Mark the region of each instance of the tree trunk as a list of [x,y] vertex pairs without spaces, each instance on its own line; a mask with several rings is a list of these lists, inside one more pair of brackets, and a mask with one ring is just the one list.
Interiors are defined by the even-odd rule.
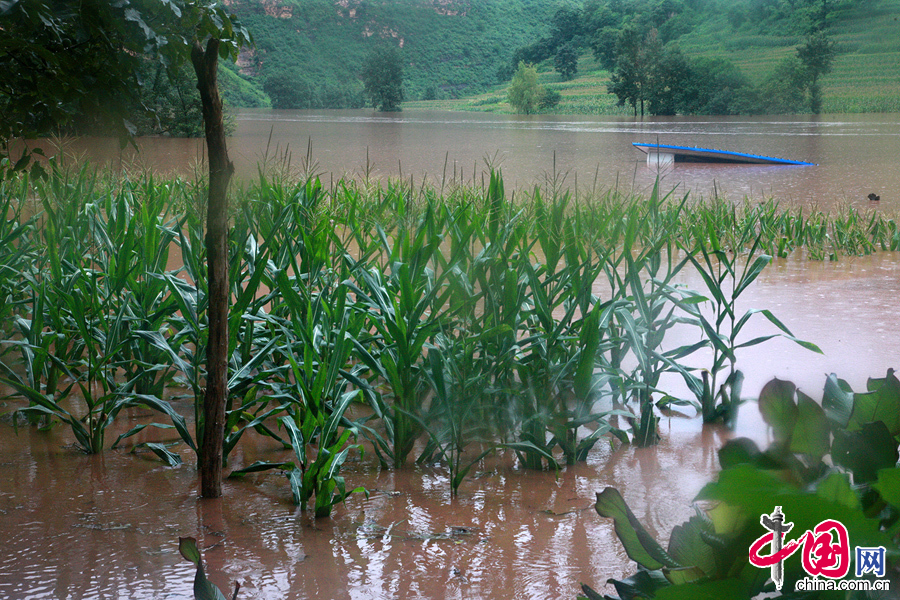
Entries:
[[216,498],[222,495],[223,448],[227,386],[228,321],[229,300],[227,260],[227,190],[234,168],[227,155],[222,103],[217,86],[217,73],[219,40],[214,38],[208,41],[205,50],[198,41],[192,49],[191,60],[196,73],[201,97],[209,164],[209,180],[206,243],[208,274],[208,315],[209,329],[206,355],[207,365],[206,390],[203,407],[203,432],[199,456],[199,466],[201,481],[201,497]]

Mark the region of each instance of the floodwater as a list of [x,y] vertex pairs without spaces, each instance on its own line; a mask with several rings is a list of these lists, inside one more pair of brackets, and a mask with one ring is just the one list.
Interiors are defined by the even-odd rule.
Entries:
[[[313,599],[574,598],[582,581],[602,590],[607,577],[625,577],[634,570],[608,522],[593,511],[594,494],[609,485],[620,489],[640,520],[661,539],[691,515],[691,500],[717,470],[716,450],[730,434],[719,428],[700,428],[696,419],[663,418],[663,441],[657,448],[639,449],[598,444],[586,464],[566,468],[559,473],[521,471],[512,456],[501,456],[481,464],[463,484],[458,498],[450,498],[446,469],[437,465],[381,472],[370,452],[343,469],[349,487],[366,486],[371,496],[353,495],[328,518],[316,520],[291,505],[288,481],[277,473],[226,481],[222,500],[198,500],[196,471],[190,464],[171,469],[145,453],[135,456],[121,449],[90,457],[76,451],[64,431],[41,433],[24,426],[16,437],[9,425],[0,425],[0,599],[69,599],[98,598],[158,599],[190,597],[194,568],[177,553],[178,537],[196,536],[206,559],[210,578],[225,591],[239,581],[242,599]],[[239,448],[230,466],[244,466],[257,459],[288,460],[288,455],[266,443],[248,441]],[[134,413],[116,426],[129,427],[147,416]]]
[[[302,169],[311,148],[309,164],[327,180],[344,176],[412,177],[417,186],[424,178],[433,183],[480,180],[488,162],[502,167],[507,189],[533,186],[556,174],[565,176],[565,185],[583,190],[614,188],[648,192],[659,174],[647,166],[645,155],[631,146],[635,142],[687,145],[779,157],[816,163],[816,167],[680,164],[662,173],[664,190],[706,197],[717,195],[733,199],[770,197],[826,208],[845,202],[867,207],[870,192],[881,197],[880,208],[900,209],[900,169],[896,168],[900,134],[900,114],[732,117],[650,117],[640,120],[618,116],[503,115],[441,111],[406,111],[399,113],[374,113],[370,111],[280,111],[243,109],[236,113],[236,129],[228,147],[239,177],[256,177],[258,164],[267,156],[270,165],[289,163],[294,169]],[[146,138],[139,141],[139,156],[130,147],[121,152],[116,141],[89,139],[74,144],[70,149],[103,160],[189,174],[203,156],[202,140]]]
[[[447,470],[439,464],[380,471],[371,451],[353,457],[342,472],[349,488],[364,486],[371,496],[353,495],[328,518],[315,520],[291,504],[287,478],[273,473],[226,481],[222,500],[199,500],[195,466],[166,467],[148,453],[133,455],[122,449],[87,457],[73,447],[71,435],[60,426],[48,433],[0,424],[0,599],[45,599],[124,598],[142,600],[191,597],[192,566],[177,554],[178,537],[197,537],[212,580],[225,590],[240,582],[240,599],[351,598],[355,599],[574,598],[581,582],[603,591],[606,579],[625,577],[634,571],[608,520],[600,518],[592,508],[594,495],[609,485],[619,489],[640,521],[661,541],[692,513],[691,501],[718,470],[717,450],[732,436],[748,436],[764,447],[771,440],[753,401],[742,407],[734,433],[717,426],[703,427],[690,408],[664,415],[661,422],[662,441],[657,447],[642,449],[600,442],[585,463],[553,472],[522,471],[511,454],[501,455],[480,463],[463,483],[458,498],[451,498]],[[753,397],[772,375],[792,380],[813,397],[820,399],[826,373],[835,372],[861,390],[868,376],[881,377],[900,357],[896,320],[900,307],[900,255],[888,253],[831,264],[779,259],[764,273],[738,308],[769,307],[800,337],[818,343],[825,353],[819,356],[781,339],[739,353],[739,366],[746,372],[745,395]],[[290,455],[249,433],[234,453],[229,468],[241,468],[256,460],[287,461]],[[118,421],[107,439],[151,417],[133,410]],[[758,314],[748,338],[773,329]],[[687,275],[682,282],[696,288],[699,281]],[[194,459],[182,445],[180,449],[191,464]],[[175,404],[184,415],[191,407]]]
[[[480,463],[452,499],[447,475],[441,464],[380,471],[371,452],[355,457],[343,470],[349,488],[365,485],[371,496],[353,495],[327,519],[314,520],[291,505],[288,480],[274,473],[227,481],[221,500],[199,500],[193,463],[171,469],[150,455],[117,450],[93,457],[78,453],[64,428],[45,433],[0,423],[0,599],[189,598],[193,567],[177,553],[178,537],[197,537],[213,581],[226,591],[238,580],[242,599],[351,598],[355,599],[574,598],[582,581],[601,591],[606,580],[634,572],[609,523],[593,510],[594,495],[608,485],[619,489],[640,521],[661,541],[692,513],[691,501],[718,470],[716,451],[730,436],[744,435],[766,444],[769,436],[752,402],[740,411],[736,432],[702,425],[689,409],[662,417],[662,444],[646,449],[599,443],[586,462],[558,473],[521,471],[510,454]],[[461,113],[404,112],[393,116],[368,112],[240,111],[230,150],[241,177],[252,177],[266,148],[300,168],[309,141],[316,170],[327,175],[428,177],[434,183],[479,179],[487,156],[501,162],[508,188],[535,185],[556,168],[570,185],[601,188],[648,190],[657,176],[630,143],[639,141],[695,145],[817,162],[817,167],[677,165],[662,174],[664,186],[703,195],[767,196],[824,208],[845,202],[868,208],[867,193],[880,194],[879,211],[900,209],[900,170],[894,166],[900,133],[900,115],[848,115],[807,118],[628,119],[607,117],[519,117]],[[900,254],[885,253],[823,264],[798,258],[776,259],[741,299],[737,311],[768,307],[800,338],[820,345],[821,356],[781,338],[738,353],[738,366],[745,372],[744,396],[754,396],[772,376],[791,380],[818,399],[828,373],[835,372],[860,391],[869,377],[883,377],[888,368],[900,368]],[[142,156],[117,155],[118,149],[90,140],[91,156],[187,173],[202,155],[197,140],[142,139]],[[228,466],[238,469],[257,460],[290,460],[283,450],[247,435]],[[775,331],[761,315],[754,316],[744,339]],[[149,416],[133,410],[114,426],[124,431]],[[701,280],[686,273],[681,282],[702,292]]]

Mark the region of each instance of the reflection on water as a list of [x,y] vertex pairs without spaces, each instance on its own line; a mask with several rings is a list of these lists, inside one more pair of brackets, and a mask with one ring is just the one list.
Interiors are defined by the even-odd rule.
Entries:
[[[292,505],[287,480],[272,474],[227,481],[223,500],[198,500],[194,467],[168,468],[149,455],[134,456],[119,450],[92,457],[78,453],[62,427],[47,434],[0,424],[0,538],[7,541],[0,557],[0,598],[184,598],[190,595],[193,568],[177,552],[178,536],[197,536],[215,583],[225,590],[239,580],[245,599],[282,598],[436,599],[477,597],[538,598],[574,597],[583,581],[599,589],[608,578],[625,576],[634,570],[607,521],[598,517],[592,507],[594,495],[608,485],[619,488],[641,522],[660,540],[691,515],[691,500],[718,470],[717,450],[732,433],[713,427],[704,428],[688,409],[662,418],[662,443],[655,448],[639,449],[598,444],[585,464],[565,468],[559,474],[518,470],[511,455],[484,462],[462,486],[459,498],[451,498],[446,470],[439,465],[381,472],[370,451],[343,471],[349,487],[366,486],[372,496],[354,495],[328,519],[315,521]],[[826,373],[834,371],[861,390],[867,376],[880,376],[900,358],[895,316],[900,313],[900,256],[887,253],[834,263],[776,260],[742,299],[739,314],[750,308],[769,307],[800,337],[817,343],[826,354],[819,357],[783,339],[739,352],[739,366],[746,374],[745,395],[753,397],[772,375],[793,380],[814,397],[820,397]],[[235,452],[232,469],[259,460],[291,460],[290,454],[247,436]],[[736,434],[749,436],[765,446],[768,434],[752,402],[741,410]],[[124,431],[148,416],[134,413],[115,425]],[[759,316],[747,337],[765,334],[771,327]],[[699,289],[697,276],[685,275],[683,283]]]
[[[627,575],[633,568],[608,523],[592,510],[594,494],[609,485],[618,487],[648,530],[662,537],[690,515],[690,501],[717,470],[716,450],[728,434],[715,428],[700,429],[697,421],[672,418],[663,420],[666,435],[658,449],[597,447],[587,463],[558,473],[521,471],[509,455],[487,463],[462,485],[460,497],[451,499],[446,471],[438,466],[381,472],[369,455],[350,465],[345,474],[349,486],[366,485],[372,496],[353,496],[328,519],[313,520],[290,504],[287,480],[273,475],[226,481],[222,500],[198,500],[194,467],[169,468],[148,457],[113,451],[92,458],[73,450],[60,430],[47,434],[24,428],[17,438],[9,426],[0,425],[0,537],[9,542],[0,557],[0,598],[189,598],[193,568],[177,554],[178,536],[197,536],[213,581],[226,590],[236,581],[241,582],[241,598],[305,598],[426,599],[478,597],[533,598],[575,597],[580,581],[601,587],[607,578]],[[258,459],[290,458],[262,442],[260,446],[244,444],[234,466]]]

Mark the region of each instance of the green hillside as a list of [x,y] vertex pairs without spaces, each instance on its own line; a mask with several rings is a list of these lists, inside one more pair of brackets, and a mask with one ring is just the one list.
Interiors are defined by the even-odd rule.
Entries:
[[[831,72],[822,78],[824,98],[822,112],[900,112],[900,3],[895,0],[828,1],[832,9],[828,16],[828,34],[836,42],[838,52]],[[735,22],[734,15],[754,7],[788,5],[790,0],[686,0],[672,3],[686,7],[678,25],[684,30],[671,41],[687,56],[723,59],[731,62],[753,83],[760,84],[769,76],[781,60],[796,53],[796,49],[805,39],[795,21],[770,11],[767,18]],[[553,58],[548,58],[538,63],[541,84],[561,94],[561,101],[549,112],[561,114],[631,114],[630,107],[617,105],[616,97],[606,91],[611,75],[595,57],[588,44],[583,43],[576,78],[565,82],[553,68]],[[479,95],[453,102],[408,103],[409,108],[450,108],[458,110],[513,112],[506,100],[506,83]],[[592,4],[613,3],[617,0],[588,0],[583,4],[586,14]],[[650,4],[655,0],[621,0],[626,5]]]
[[[574,114],[629,114],[631,107],[621,107],[606,89],[610,79],[609,64],[597,58],[596,47],[603,45],[609,9],[619,10],[621,23],[651,22],[667,44],[677,46],[688,59],[702,57],[728,60],[754,85],[766,81],[780,61],[796,53],[809,22],[817,18],[818,0],[350,0],[233,0],[231,6],[256,38],[257,48],[244,53],[225,84],[227,97],[233,106],[276,105],[301,108],[360,107],[366,105],[359,76],[365,59],[379,43],[400,46],[404,64],[405,108],[437,108],[513,112],[506,100],[506,88],[514,56],[530,56],[553,34],[556,13],[562,8],[580,15],[582,28],[572,40],[580,55],[576,77],[566,82],[554,69],[553,56],[537,61],[541,84],[560,93],[560,103],[550,112]],[[896,0],[827,0],[827,31],[839,50],[831,71],[822,78],[823,112],[900,112],[900,3]]]
[[[405,92],[406,99],[435,98],[453,98],[481,92],[498,83],[498,67],[509,62],[514,50],[542,32],[555,4],[537,0],[234,0],[229,4],[255,38],[256,48],[242,54],[236,69],[244,81],[258,90],[277,92],[292,108],[361,107],[365,103],[360,75],[366,57],[380,44],[391,44],[400,48],[404,62]],[[245,92],[241,98],[233,97],[229,86],[227,97],[234,106],[253,105]]]

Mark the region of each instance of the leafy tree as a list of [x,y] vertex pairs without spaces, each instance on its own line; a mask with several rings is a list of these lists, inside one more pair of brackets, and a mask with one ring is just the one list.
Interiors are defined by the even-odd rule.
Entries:
[[508,99],[511,106],[519,113],[532,114],[538,109],[546,93],[544,87],[538,84],[536,68],[532,65],[520,62],[508,89]]
[[649,112],[654,115],[673,115],[679,112],[686,113],[687,96],[692,92],[687,84],[692,78],[693,72],[687,60],[677,47],[671,45],[660,48],[660,52],[648,62],[649,75],[647,79],[647,99],[649,103]]
[[186,65],[176,69],[168,69],[161,63],[142,63],[140,105],[132,106],[128,116],[134,124],[137,135],[156,135],[163,134],[178,137],[201,137],[204,133],[204,127],[201,104],[192,70]]
[[276,71],[266,77],[263,87],[264,91],[268,94],[275,109],[299,109],[316,108],[315,91],[311,85],[295,67]]
[[618,105],[630,104],[636,117],[640,105],[640,116],[645,114],[645,102],[648,98],[650,82],[655,64],[662,50],[662,46],[654,30],[643,37],[635,27],[626,27],[620,32],[616,47],[616,65],[610,79],[609,92],[617,96]]
[[758,101],[752,93],[752,86],[746,76],[732,63],[726,59],[701,57],[690,60],[688,79],[680,83],[682,90],[680,112],[687,114],[704,114],[723,115],[759,112]]
[[556,106],[561,101],[561,94],[557,91],[553,89],[544,87],[545,92],[539,104],[539,108],[542,110],[549,110]]
[[510,72],[514,74],[517,70],[520,63],[535,64],[542,62],[552,56],[555,48],[552,43],[552,38],[541,38],[530,44],[520,47],[515,51],[511,60],[512,68]]
[[[189,62],[194,68],[201,100],[209,165],[207,224],[208,297],[207,390],[204,399],[202,440],[199,455],[202,496],[220,497],[227,392],[228,309],[227,244],[227,190],[234,168],[227,154],[223,109],[217,82],[219,57],[235,59],[240,46],[251,41],[249,34],[223,7],[212,0],[6,0],[0,3],[0,69],[4,74],[0,88],[0,141],[4,147],[14,137],[38,137],[72,123],[81,112],[106,117],[124,141],[135,132],[127,113],[128,106],[140,101],[141,88],[140,69],[145,60],[158,60],[173,70]],[[13,168],[25,168],[32,157],[26,153]]]
[[365,93],[375,108],[381,111],[401,111],[400,105],[403,100],[403,71],[400,52],[395,46],[381,46],[370,55],[365,64],[362,74]]
[[555,49],[565,44],[569,43],[582,34],[584,16],[581,9],[573,6],[563,6],[556,11],[552,20],[551,27],[551,47]]
[[597,30],[593,35],[590,42],[590,46],[595,57],[600,63],[603,68],[609,71],[614,71],[616,63],[616,50],[617,42],[620,30],[614,27],[607,26]]
[[565,80],[571,80],[577,72],[578,55],[572,43],[567,43],[558,50],[555,59],[554,64],[556,71],[560,73],[561,77]]
[[806,86],[809,96],[809,102],[810,110],[815,114],[821,113],[822,96],[821,85],[819,81],[820,76],[830,73],[836,54],[836,44],[821,30],[808,36],[804,45],[797,48],[797,56],[805,73]]
[[[573,53],[581,43],[582,36],[584,32],[584,15],[582,9],[572,6],[563,6],[557,10],[551,21],[551,31],[549,36],[542,37],[527,45],[518,48],[513,55],[511,62],[512,68],[509,72],[517,70],[519,63],[536,64],[556,55],[555,67],[561,74],[559,53],[563,47],[569,46]],[[563,54],[563,60],[569,61],[564,68],[570,70],[573,76],[577,65],[573,66],[567,49]],[[562,75],[566,79],[570,80],[571,76]],[[574,57],[577,63],[577,52]]]
[[803,66],[797,56],[789,56],[780,62],[775,69],[760,86],[761,112],[773,114],[787,114],[801,112],[806,104],[805,94],[806,74]]

